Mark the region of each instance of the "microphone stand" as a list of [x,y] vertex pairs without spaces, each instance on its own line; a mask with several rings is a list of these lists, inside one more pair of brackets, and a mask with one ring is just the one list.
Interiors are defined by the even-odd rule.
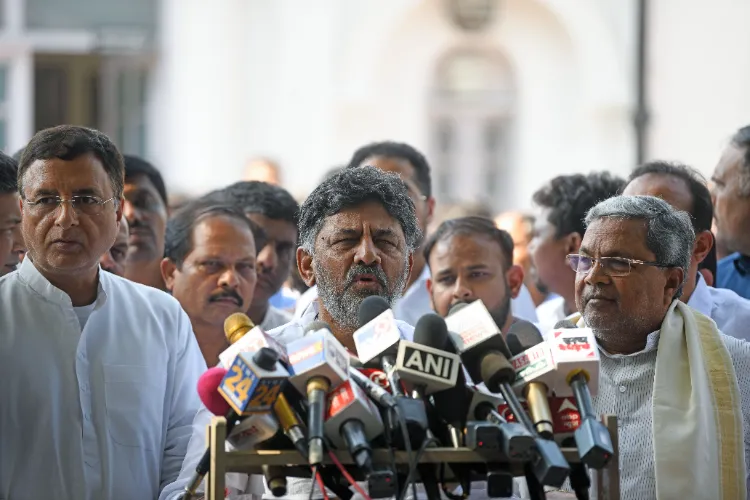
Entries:
[[546,500],[546,495],[543,487],[538,480],[536,476],[530,463],[527,462],[524,467],[525,477],[529,494],[530,500]]

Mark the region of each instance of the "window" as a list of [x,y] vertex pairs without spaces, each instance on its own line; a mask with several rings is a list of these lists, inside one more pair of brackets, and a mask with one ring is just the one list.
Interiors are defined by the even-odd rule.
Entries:
[[0,150],[6,151],[8,144],[8,140],[7,133],[9,117],[8,108],[7,86],[8,82],[8,66],[4,64],[0,64]]

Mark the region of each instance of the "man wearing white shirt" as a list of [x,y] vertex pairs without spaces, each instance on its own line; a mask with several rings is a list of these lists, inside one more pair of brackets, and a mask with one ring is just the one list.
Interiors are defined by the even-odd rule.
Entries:
[[[285,344],[304,336],[304,327],[318,319],[328,324],[333,334],[350,352],[357,353],[352,334],[359,328],[358,307],[367,296],[379,295],[392,305],[404,290],[412,267],[413,254],[421,236],[412,200],[407,196],[405,184],[396,176],[371,167],[347,169],[325,181],[313,191],[301,207],[298,219],[300,245],[296,252],[296,263],[301,276],[308,285],[318,284],[320,292],[319,300],[309,306],[301,318],[268,333]],[[205,449],[205,427],[211,415],[202,407],[195,420],[188,452],[179,479],[163,491],[160,500],[174,500],[187,483]],[[238,480],[236,476],[229,476],[227,484],[234,493],[263,495],[263,487],[257,478]],[[308,499],[310,481],[288,478],[288,498]],[[399,329],[405,338],[412,339],[413,327],[399,321]]]
[[[349,162],[347,168],[359,168],[365,166],[373,166],[384,171],[398,174],[407,186],[407,193],[414,203],[418,222],[422,235],[426,236],[427,228],[433,217],[435,206],[435,199],[432,195],[430,167],[424,155],[408,144],[387,141],[365,145],[356,151]],[[430,270],[420,250],[414,253],[414,262],[412,272],[404,295],[393,305],[394,317],[414,326],[420,317],[432,311],[429,294],[425,285],[430,275]],[[517,316],[532,322],[537,320],[533,298],[523,285],[517,297],[512,300],[513,313]],[[298,300],[294,317],[299,318],[309,305],[318,295],[317,287],[311,287]],[[421,247],[422,241],[417,246]]]
[[174,299],[161,291],[134,283],[100,270],[99,259],[112,245],[122,217],[123,159],[112,142],[102,133],[80,127],[62,126],[38,132],[25,149],[19,165],[18,179],[22,213],[22,231],[29,250],[18,271],[0,278],[0,374],[4,382],[0,387],[0,436],[0,499],[122,500],[156,498],[163,486],[177,478],[190,434],[192,419],[200,404],[194,387],[205,366],[185,313]]
[[654,161],[642,165],[632,172],[627,185],[623,191],[623,195],[646,195],[655,196],[662,199],[674,207],[690,214],[696,238],[693,245],[691,260],[681,298],[683,302],[714,320],[718,327],[724,334],[745,340],[750,340],[750,300],[745,299],[732,290],[709,287],[699,270],[700,263],[705,259],[714,244],[714,238],[711,232],[711,227],[713,216],[713,207],[710,193],[703,178],[699,172],[685,165]]

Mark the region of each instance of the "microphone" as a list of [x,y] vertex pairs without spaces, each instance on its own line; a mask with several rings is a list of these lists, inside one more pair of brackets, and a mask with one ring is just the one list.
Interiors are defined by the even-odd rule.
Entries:
[[[206,408],[215,415],[225,415],[227,423],[227,433],[231,433],[239,417],[226,401],[218,392],[218,388],[228,371],[221,366],[211,368],[202,374],[198,381],[197,387],[197,391],[201,400]],[[207,448],[197,465],[195,470],[191,479],[186,485],[180,498],[192,498],[210,469],[210,460],[211,456],[209,447]]]
[[[553,417],[549,405],[548,396],[549,390],[545,382],[531,381],[524,386],[523,395],[527,401],[535,428],[544,439],[554,439]],[[511,325],[507,337],[507,345],[514,356],[521,354],[528,349],[543,342],[542,335],[532,323],[521,320]]]
[[311,465],[321,465],[324,455],[323,443],[324,435],[325,399],[329,390],[345,381],[348,377],[349,365],[349,358],[346,350],[330,331],[329,325],[315,320],[305,328],[305,336],[288,344],[289,361],[294,372],[289,381],[300,393],[307,396],[309,405],[308,416],[309,448],[308,457]]
[[396,492],[396,482],[392,471],[388,470],[375,471],[372,462],[372,449],[369,443],[384,432],[383,422],[378,410],[357,383],[348,380],[329,392],[325,424],[325,434],[335,447],[340,449],[347,448],[358,468],[364,472],[368,485],[368,490],[371,496],[377,498],[392,497]]
[[469,304],[463,302],[455,304],[450,310],[446,322],[453,342],[472,380],[481,380],[480,363],[485,353],[492,351],[502,353],[507,359],[511,357],[501,332],[481,300],[477,300]]
[[395,363],[395,354],[402,339],[392,311],[383,297],[373,295],[365,298],[360,305],[358,312],[358,317],[360,328],[354,332],[353,338],[359,359],[364,365],[378,358],[378,364],[387,377],[393,395],[404,395],[398,375],[393,370]]
[[349,370],[349,374],[350,380],[354,381],[370,398],[384,408],[393,408],[397,406],[396,402],[392,395],[387,390],[376,384],[356,368],[350,365]]
[[278,355],[274,350],[264,347],[253,354],[247,353],[239,353],[219,386],[219,392],[227,401],[232,409],[239,415],[250,415],[254,413],[271,412],[279,395],[283,384],[289,377],[289,372],[278,363]]
[[480,371],[485,385],[490,392],[501,393],[517,420],[523,424],[535,436],[535,442],[537,450],[537,458],[531,465],[534,475],[541,484],[557,487],[561,486],[568,475],[570,468],[560,449],[555,442],[539,437],[529,416],[526,414],[509,383],[515,379],[515,372],[509,361],[504,355],[497,352],[489,352],[481,360]]
[[476,389],[468,389],[471,395],[471,401],[468,413],[468,419],[480,422],[467,422],[467,446],[471,448],[501,448],[502,453],[508,458],[521,461],[530,461],[536,452],[536,445],[533,434],[521,424],[509,422],[498,413],[497,408],[504,403],[500,398],[475,388]]
[[[256,326],[248,316],[242,313],[234,313],[225,319],[224,326],[225,335],[230,346],[219,355],[220,363],[228,370],[238,354],[256,352],[264,347],[269,348],[276,352],[280,361],[288,366],[288,358],[285,346],[266,334],[261,328]],[[308,454],[305,434],[300,421],[290,404],[285,394],[281,392],[273,405],[273,411],[287,436],[301,455],[307,458]]]
[[581,416],[581,423],[574,433],[576,443],[581,461],[593,469],[600,469],[606,466],[613,453],[613,448],[608,430],[597,418],[594,410],[589,387],[589,381],[594,388],[598,388],[599,356],[594,335],[590,328],[580,329],[570,320],[562,320],[556,324],[549,341],[552,354],[557,366],[557,370],[561,373],[572,390]]
[[242,352],[257,352],[260,348],[265,347],[272,349],[277,352],[280,360],[283,364],[288,365],[288,358],[285,346],[277,341],[272,337],[266,334],[259,326],[255,326],[251,319],[246,315],[242,313],[233,313],[225,319],[224,326],[225,336],[230,345],[229,347],[219,354],[219,359],[222,366],[229,369],[237,355]]
[[415,326],[414,341],[400,340],[396,360],[393,370],[397,373],[402,381],[406,381],[412,386],[416,399],[424,399],[428,395],[456,386],[458,375],[461,365],[461,361],[458,355],[445,351],[444,347],[448,341],[448,333],[445,321],[439,316],[435,314],[426,314],[420,318]]

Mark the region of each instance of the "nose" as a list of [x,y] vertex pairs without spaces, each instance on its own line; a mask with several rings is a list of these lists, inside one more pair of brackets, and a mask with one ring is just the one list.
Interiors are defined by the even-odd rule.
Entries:
[[220,276],[218,281],[218,285],[222,287],[235,289],[239,286],[239,278],[238,274],[233,266],[226,269]]
[[362,238],[356,252],[354,260],[355,263],[361,263],[367,266],[370,266],[374,264],[380,264],[381,260],[378,254],[374,243],[368,235],[362,236]]
[[78,215],[70,202],[62,202],[56,209],[56,214],[55,224],[65,229],[78,225]]
[[260,252],[257,258],[257,262],[260,272],[265,273],[272,272],[276,267],[278,263],[278,256],[273,242],[269,242]]
[[21,230],[21,226],[19,223],[13,230],[12,235],[13,241],[12,252],[17,253],[21,253],[26,252],[26,249]]
[[132,221],[137,219],[140,220],[140,213],[138,209],[136,209],[132,203],[125,198],[123,205],[123,215],[128,222],[132,223]]
[[610,277],[605,274],[601,261],[597,260],[593,262],[591,269],[585,274],[584,280],[586,284],[593,285],[599,283],[606,283],[610,281]]
[[460,278],[457,278],[453,289],[453,298],[456,300],[469,300],[473,298],[473,292],[471,288],[466,285],[464,280]]

